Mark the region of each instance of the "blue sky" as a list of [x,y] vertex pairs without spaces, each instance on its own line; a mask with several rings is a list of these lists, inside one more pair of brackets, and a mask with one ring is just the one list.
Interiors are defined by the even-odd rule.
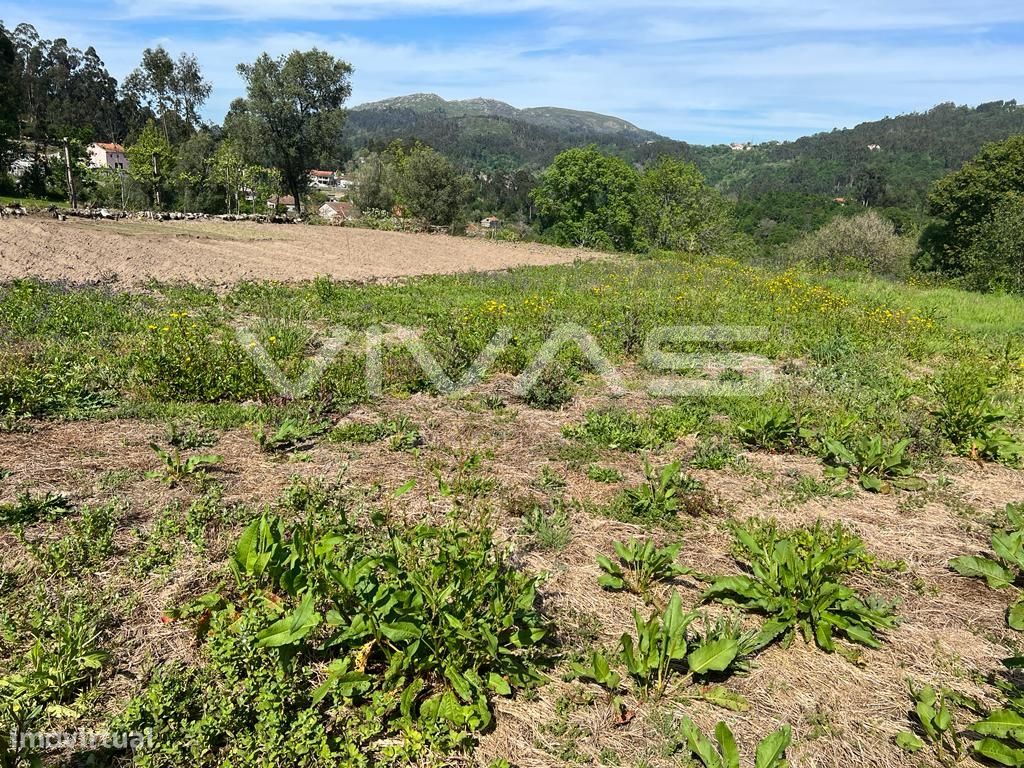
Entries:
[[137,64],[143,48],[162,44],[173,53],[194,51],[215,88],[204,116],[219,122],[231,100],[244,92],[234,67],[266,50],[274,54],[317,45],[354,64],[352,104],[415,92],[435,92],[447,98],[490,97],[521,107],[550,105],[609,113],[675,138],[703,143],[791,138],[954,101],[969,104],[1024,97],[1024,3],[984,0],[968,3],[945,0],[822,0],[813,4],[781,0],[635,0],[524,0],[487,4],[465,0],[210,0],[116,0],[86,5],[66,0],[32,3],[0,1],[0,18],[8,28],[27,20],[46,38],[65,37],[78,48],[93,45],[119,80]]

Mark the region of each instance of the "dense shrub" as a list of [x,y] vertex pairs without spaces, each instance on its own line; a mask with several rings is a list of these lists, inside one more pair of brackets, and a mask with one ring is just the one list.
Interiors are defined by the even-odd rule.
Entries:
[[791,261],[803,262],[831,270],[864,270],[883,275],[902,275],[908,273],[915,246],[912,240],[899,236],[891,222],[874,212],[868,212],[854,218],[835,218],[816,232],[801,239],[788,248],[784,255]]

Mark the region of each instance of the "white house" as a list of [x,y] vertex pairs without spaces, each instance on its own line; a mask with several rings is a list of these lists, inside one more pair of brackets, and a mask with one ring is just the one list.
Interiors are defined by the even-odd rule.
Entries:
[[118,170],[127,170],[129,166],[124,147],[115,143],[91,143],[88,148],[90,158],[89,165],[93,168],[110,168]]
[[867,147],[868,150],[873,152],[875,151],[879,151],[882,149],[880,145],[876,144],[869,144]]
[[32,168],[36,161],[29,157],[22,157],[15,160],[11,165],[9,169],[11,175],[15,178],[20,178]]
[[318,213],[322,218],[335,220],[350,221],[359,218],[360,213],[354,204],[346,202],[326,202],[319,208]]
[[268,209],[272,211],[276,211],[278,207],[283,207],[286,212],[295,212],[296,209],[294,196],[275,196],[268,199],[266,204]]
[[335,171],[315,170],[310,170],[308,175],[310,186],[317,188],[332,188],[336,186],[337,182],[337,175]]

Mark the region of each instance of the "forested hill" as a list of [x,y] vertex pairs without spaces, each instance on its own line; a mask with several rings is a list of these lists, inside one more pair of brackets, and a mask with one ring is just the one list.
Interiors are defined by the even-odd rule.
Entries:
[[850,198],[875,206],[920,209],[932,182],[963,164],[985,144],[1024,132],[1024,108],[1013,101],[987,103],[974,108],[945,103],[923,113],[908,114],[814,135],[789,142],[772,142],[737,151],[724,145],[702,146],[669,139],[614,117],[554,108],[517,109],[503,102],[486,99],[447,101],[433,94],[416,94],[354,107],[349,114],[344,136],[352,148],[381,148],[395,139],[418,139],[465,166],[480,169],[541,169],[563,149],[590,144],[639,164],[666,153],[695,161],[711,182],[730,195],[747,199],[778,193]]
[[358,106],[351,110],[345,128],[345,138],[352,148],[380,147],[396,139],[418,139],[464,165],[487,169],[542,169],[560,152],[567,148],[591,144],[640,163],[661,154],[687,154],[687,145],[641,129],[625,120],[600,114],[550,107],[518,109],[502,102],[488,99],[447,101],[433,94],[415,94]]
[[742,152],[723,147],[690,147],[691,155],[711,181],[725,191],[746,198],[773,193],[793,193],[844,196],[872,205],[911,208],[920,207],[932,182],[972,158],[984,144],[1024,133],[1024,107],[1011,100],[972,107],[942,104],[926,112],[891,117],[850,128],[812,135],[791,142],[763,144]]

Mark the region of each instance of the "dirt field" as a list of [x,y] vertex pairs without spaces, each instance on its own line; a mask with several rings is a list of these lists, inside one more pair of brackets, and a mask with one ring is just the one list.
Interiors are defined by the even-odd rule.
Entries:
[[324,275],[338,279],[361,281],[427,274],[496,270],[523,265],[545,265],[563,263],[594,254],[533,244],[500,243],[438,235],[421,235],[336,227],[281,226],[231,222],[59,221],[35,218],[0,221],[0,280],[29,276],[80,283],[102,281],[128,288],[145,284],[152,279],[224,286],[245,280],[301,281]]

